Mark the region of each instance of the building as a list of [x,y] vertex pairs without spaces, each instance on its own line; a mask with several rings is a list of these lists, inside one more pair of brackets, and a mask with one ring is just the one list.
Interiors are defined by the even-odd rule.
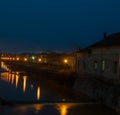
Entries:
[[104,35],[103,39],[81,51],[77,52],[77,64],[76,69],[78,73],[84,74],[95,75],[99,77],[102,76],[109,79],[120,79],[120,33],[117,33],[107,36],[105,32]]

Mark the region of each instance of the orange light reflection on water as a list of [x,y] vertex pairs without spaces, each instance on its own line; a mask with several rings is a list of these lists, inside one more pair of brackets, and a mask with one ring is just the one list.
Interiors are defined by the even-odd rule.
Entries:
[[40,86],[38,86],[37,91],[37,100],[40,100]]
[[27,91],[26,90],[27,80],[27,76],[23,76],[23,92]]
[[60,103],[62,104],[57,104],[56,107],[57,110],[59,111],[60,115],[67,115],[68,114],[68,110],[72,107],[76,105],[72,104],[68,104]]
[[12,79],[11,83],[14,84],[14,74],[12,74]]
[[18,87],[19,77],[20,76],[16,75],[16,89]]
[[42,110],[43,105],[41,104],[35,104],[33,105],[36,113],[37,113],[41,110]]

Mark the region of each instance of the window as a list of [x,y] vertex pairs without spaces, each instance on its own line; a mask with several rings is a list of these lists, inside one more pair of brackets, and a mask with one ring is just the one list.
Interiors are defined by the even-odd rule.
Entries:
[[105,70],[105,60],[102,60],[102,69],[101,67],[103,73]]
[[96,61],[94,61],[94,70],[96,71],[98,68],[98,62]]

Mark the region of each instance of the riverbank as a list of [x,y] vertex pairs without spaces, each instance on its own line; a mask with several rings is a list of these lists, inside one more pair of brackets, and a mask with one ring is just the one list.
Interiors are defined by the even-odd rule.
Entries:
[[67,67],[62,67],[51,65],[45,65],[44,63],[44,65],[36,63],[27,63],[19,62],[9,61],[5,61],[5,64],[11,69],[15,71],[24,71],[28,74],[31,75],[29,74],[34,74],[35,76],[39,75],[40,76],[35,78],[38,79],[40,78],[38,77],[42,77],[44,79],[49,79],[54,81],[59,84],[63,85],[67,87],[73,87],[73,86],[75,82],[76,77],[77,79],[77,74],[75,72],[71,71],[71,69]]

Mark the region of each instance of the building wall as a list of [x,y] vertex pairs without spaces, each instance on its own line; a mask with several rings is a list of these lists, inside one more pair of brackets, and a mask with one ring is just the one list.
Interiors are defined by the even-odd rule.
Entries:
[[84,53],[77,53],[76,56],[77,54],[76,59],[76,65],[75,69],[76,67],[76,72],[79,74],[83,74],[85,72],[84,65],[85,60],[86,56],[84,55],[82,54]]
[[[99,76],[97,77],[104,76],[105,78],[112,79],[119,79],[120,77],[120,50],[119,48],[113,48],[109,49],[103,48],[104,49],[100,48],[102,49],[92,49],[92,52],[85,55],[80,54],[78,55],[77,56],[77,70],[80,74],[82,71],[82,73],[94,75]],[[79,70],[78,68],[79,66]]]

